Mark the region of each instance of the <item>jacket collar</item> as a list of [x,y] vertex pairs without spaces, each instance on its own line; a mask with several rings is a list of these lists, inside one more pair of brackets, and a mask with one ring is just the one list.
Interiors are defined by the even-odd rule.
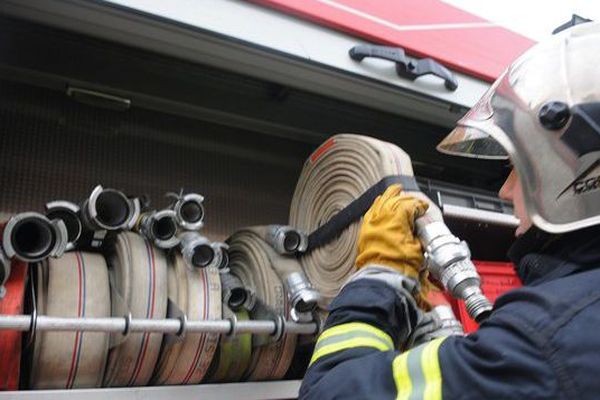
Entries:
[[530,228],[527,232],[517,239],[509,250],[508,256],[513,261],[517,273],[525,285],[535,285],[575,273],[575,272],[600,267],[600,227],[597,226],[559,235],[547,233],[535,227]]

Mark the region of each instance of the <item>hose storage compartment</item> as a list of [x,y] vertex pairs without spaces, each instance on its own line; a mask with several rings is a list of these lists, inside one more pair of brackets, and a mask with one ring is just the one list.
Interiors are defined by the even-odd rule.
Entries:
[[[290,306],[283,283],[275,271],[275,265],[281,256],[276,253],[269,244],[251,229],[243,229],[233,234],[228,241],[229,247],[231,273],[239,277],[243,284],[255,294],[254,304],[250,313],[252,319],[268,319],[281,320],[282,316],[287,319],[290,311]],[[246,374],[247,379],[253,381],[281,379],[287,371],[293,358],[296,341],[296,335],[283,335],[280,339],[275,331],[273,336],[263,335],[253,335],[252,341],[253,345],[251,363]],[[292,258],[292,262],[297,262]]]
[[[57,259],[49,259],[35,264],[37,280],[35,290],[37,312],[41,315],[68,317],[109,317],[111,306],[108,273],[106,262],[102,255],[80,252],[70,252]],[[102,383],[109,345],[109,334],[98,332],[38,332],[35,337],[29,385],[32,389],[63,389],[97,387]]]
[[[162,319],[166,317],[167,305],[167,262],[163,252],[155,248],[140,236],[131,232],[119,233],[108,248],[108,258],[113,300],[112,315],[121,317],[131,314],[133,318]],[[150,380],[159,355],[163,334],[146,332],[141,334],[133,333],[126,335],[115,334],[112,339],[114,345],[109,354],[106,375],[104,381],[104,386],[137,386],[146,385]]]
[[[176,310],[186,316],[188,321],[201,320],[217,320],[222,318],[221,299],[221,287],[219,273],[216,268],[193,268],[187,265],[180,254],[174,253],[169,259],[168,272],[168,285],[169,301]],[[187,333],[183,331],[179,336],[167,335],[164,339],[159,360],[152,380],[153,384],[196,384],[202,381],[210,366],[219,341],[219,335],[215,333]]]

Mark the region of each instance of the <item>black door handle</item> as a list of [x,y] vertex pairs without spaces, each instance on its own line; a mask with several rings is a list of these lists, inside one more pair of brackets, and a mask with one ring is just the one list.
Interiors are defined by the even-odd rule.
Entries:
[[397,75],[407,79],[414,80],[421,76],[431,74],[443,78],[446,89],[454,92],[458,87],[458,83],[455,77],[447,68],[430,58],[428,58],[412,61],[408,61],[403,48],[371,45],[358,45],[350,49],[349,54],[353,60],[360,61],[367,57],[378,58],[395,62]]

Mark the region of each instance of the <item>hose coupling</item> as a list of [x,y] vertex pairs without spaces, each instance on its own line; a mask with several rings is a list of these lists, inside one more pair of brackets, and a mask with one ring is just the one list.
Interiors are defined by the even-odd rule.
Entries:
[[187,264],[188,265],[197,268],[217,267],[220,261],[216,255],[211,242],[205,237],[194,231],[186,231],[180,235],[180,244],[182,255]]
[[290,226],[278,225],[269,225],[267,232],[266,239],[269,244],[278,254],[285,255],[293,255],[293,254],[305,252],[308,246],[308,238],[306,234]]
[[45,216],[35,212],[25,212],[16,215],[9,219],[4,229],[2,240],[2,244],[6,257],[10,259],[16,258],[26,262],[37,262],[49,257],[60,257],[66,249],[68,238],[67,229],[63,221],[58,219],[52,221]]
[[80,208],[77,204],[67,201],[61,200],[57,200],[48,203],[45,205],[46,217],[51,220],[61,220],[65,225],[67,232],[67,238],[66,251],[74,250],[82,235],[83,231],[83,224],[80,215]]
[[147,212],[141,214],[137,224],[136,229],[140,234],[160,248],[165,249],[169,249],[175,247],[180,243],[180,239],[177,235],[178,227],[175,210],[167,209]]
[[307,318],[312,319],[312,312],[316,309],[321,297],[319,293],[312,285],[306,276],[303,272],[292,272],[287,277],[284,283],[292,308],[290,315],[295,322],[303,321],[307,319]]
[[245,306],[249,299],[249,294],[240,279],[235,275],[228,271],[222,271],[220,274],[222,289],[222,295],[223,303],[227,304],[231,310],[236,311]]
[[191,193],[185,194],[181,193],[177,194],[173,193],[169,193],[168,196],[174,198],[175,200],[171,207],[175,211],[177,220],[182,229],[191,231],[200,229],[204,226],[203,219],[204,221],[205,212],[203,204],[204,198],[202,195],[195,193]]
[[99,184],[94,189],[88,199],[86,199],[81,207],[81,217],[84,227],[92,231],[103,230],[109,231],[123,229],[132,229],[135,225],[139,218],[140,212],[140,204],[139,199],[127,197],[123,192],[114,189],[104,188]]

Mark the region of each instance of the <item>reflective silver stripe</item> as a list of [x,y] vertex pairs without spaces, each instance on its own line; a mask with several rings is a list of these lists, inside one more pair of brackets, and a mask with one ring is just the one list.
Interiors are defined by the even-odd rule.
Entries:
[[439,347],[445,338],[439,338],[417,347],[396,357],[393,363],[393,375],[398,393],[397,400],[442,400],[442,381],[441,370],[439,364],[438,351]]

